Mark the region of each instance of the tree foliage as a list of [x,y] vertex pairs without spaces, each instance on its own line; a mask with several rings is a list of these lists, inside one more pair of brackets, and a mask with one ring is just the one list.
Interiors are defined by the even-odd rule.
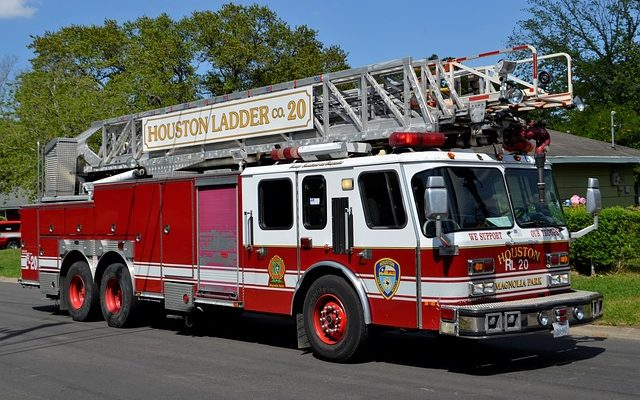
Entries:
[[319,73],[333,71],[346,68],[346,54],[336,46],[324,47],[316,37],[317,32],[303,25],[292,29],[284,22],[278,19],[270,9],[256,5],[246,7],[227,3],[219,12],[195,12],[188,21],[199,60],[210,67],[203,77],[203,89],[206,94],[216,95],[252,88],[314,75]]
[[[574,93],[582,97],[593,109],[588,118],[571,112],[559,123],[560,127],[573,133],[596,137],[602,128],[609,128],[609,121],[603,117],[613,109],[623,115],[628,115],[625,124],[628,129],[636,131],[640,130],[638,118],[631,118],[632,113],[640,113],[640,45],[637,41],[640,37],[640,0],[529,0],[528,18],[519,22],[510,39],[512,43],[528,43],[533,45],[543,54],[566,52],[573,58]],[[635,139],[627,141],[628,145],[640,147],[640,140]]]
[[4,116],[10,111],[11,97],[11,87],[10,76],[17,60],[16,57],[8,56],[4,56],[0,61],[0,116]]
[[[56,137],[74,137],[88,128],[93,121],[195,100],[204,96],[217,95],[291,80],[346,68],[346,53],[336,46],[325,47],[317,38],[317,32],[305,26],[291,28],[267,7],[226,4],[217,11],[196,12],[177,21],[164,13],[155,18],[144,17],[122,23],[107,19],[102,25],[72,25],[34,37],[30,47],[34,54],[29,71],[19,75],[14,85],[14,91],[0,107],[13,113],[0,119],[0,141],[11,144],[0,150],[0,192],[15,186],[35,187],[36,155],[35,151],[37,140],[44,144]],[[3,87],[2,63],[0,64],[0,95]]]

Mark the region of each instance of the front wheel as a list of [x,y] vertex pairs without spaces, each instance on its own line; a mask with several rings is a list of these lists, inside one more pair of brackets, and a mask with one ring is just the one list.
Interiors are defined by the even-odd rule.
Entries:
[[343,279],[337,276],[329,275],[320,278],[312,284],[305,299],[303,309],[306,334],[313,351],[318,357],[329,361],[346,362],[353,358],[362,348],[367,339],[368,328],[364,321],[364,315],[362,306],[357,295],[351,286]]
[[13,241],[9,241],[6,247],[8,249],[19,249],[20,247],[20,242],[15,240],[11,240]]
[[137,304],[137,300],[133,291],[133,285],[128,268],[122,264],[119,263],[108,266],[102,277],[100,288],[100,300],[102,313],[109,326],[118,328],[123,327],[130,323],[133,318]]

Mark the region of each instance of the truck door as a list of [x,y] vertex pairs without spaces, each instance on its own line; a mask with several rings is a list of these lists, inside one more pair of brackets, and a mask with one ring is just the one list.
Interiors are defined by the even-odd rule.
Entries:
[[243,258],[244,303],[245,309],[286,314],[290,312],[291,301],[299,273],[299,257],[297,243],[298,238],[296,201],[296,172],[252,175],[243,175],[242,182],[243,236]]
[[373,322],[392,326],[412,328],[419,327],[418,320],[420,300],[417,288],[419,277],[416,266],[417,235],[408,201],[409,195],[408,190],[403,183],[403,172],[398,164],[368,166],[354,169],[355,180],[354,187],[359,199],[352,201],[353,217],[353,253],[358,259],[358,272],[364,278],[371,306]]
[[219,178],[209,181],[199,181],[197,190],[198,262],[198,288],[203,296],[233,301],[240,300],[239,284],[238,241],[237,237],[238,229],[238,202],[237,175],[227,178]]
[[194,278],[194,255],[195,251],[194,234],[195,229],[194,212],[193,185],[192,181],[169,181],[162,184],[162,212],[161,216],[162,236],[162,275],[164,280],[177,280]]
[[299,172],[297,176],[299,193],[298,198],[299,232],[298,245],[300,249],[300,267],[302,272],[320,261],[330,259],[337,261],[344,265],[349,264],[348,255],[353,238],[349,231],[352,227],[350,211],[353,194],[351,190],[342,190],[341,185],[341,179],[345,176],[345,172],[340,170],[331,171],[313,171]]

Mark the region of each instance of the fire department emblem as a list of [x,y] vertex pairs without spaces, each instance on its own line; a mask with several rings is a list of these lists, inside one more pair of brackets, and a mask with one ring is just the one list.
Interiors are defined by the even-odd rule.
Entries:
[[375,281],[379,291],[385,299],[391,299],[398,289],[400,281],[400,266],[395,260],[388,258],[379,259],[375,264]]
[[285,264],[282,258],[276,255],[270,259],[268,267],[269,280],[268,287],[276,287],[280,288],[285,287],[285,283],[284,279],[285,273]]

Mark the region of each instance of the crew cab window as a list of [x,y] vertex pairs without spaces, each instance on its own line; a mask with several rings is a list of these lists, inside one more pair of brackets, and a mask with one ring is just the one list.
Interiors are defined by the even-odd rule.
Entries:
[[358,180],[365,220],[367,224],[370,228],[379,228],[396,229],[403,228],[406,224],[406,214],[403,204],[398,175],[395,171],[377,171],[375,172],[365,172],[360,175]]
[[426,220],[424,213],[424,192],[428,176],[443,176],[448,192],[448,203],[449,214],[443,221],[442,225],[445,233],[464,230],[491,229],[513,227],[513,218],[504,179],[500,170],[493,168],[445,167],[422,171],[413,176],[411,183],[420,222],[424,236],[431,237],[435,236],[435,221]]
[[258,188],[259,218],[260,227],[265,230],[289,230],[293,225],[293,195],[292,182],[288,179],[276,179],[272,180],[264,180],[259,183]]
[[304,227],[311,230],[316,229],[324,229],[326,225],[327,221],[326,190],[326,183],[323,176],[308,176],[303,179],[302,184],[302,205],[303,223]]

